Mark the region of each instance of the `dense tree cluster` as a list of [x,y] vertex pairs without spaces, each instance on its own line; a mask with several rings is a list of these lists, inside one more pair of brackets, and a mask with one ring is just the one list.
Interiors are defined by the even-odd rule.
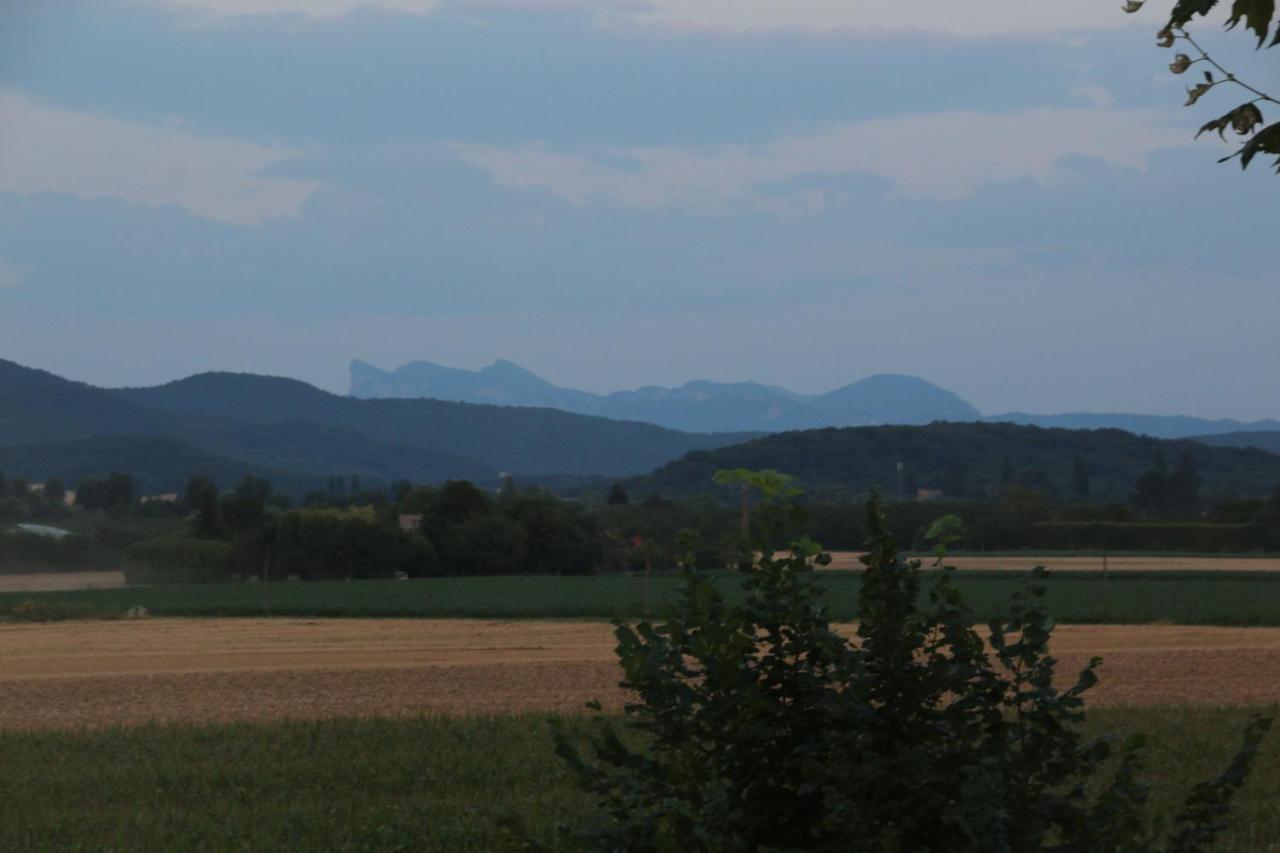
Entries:
[[[244,476],[228,489],[206,475],[193,475],[179,494],[148,499],[137,496],[132,476],[121,472],[80,480],[73,508],[65,505],[65,488],[55,480],[34,486],[19,478],[0,478],[0,521],[64,524],[92,544],[61,545],[60,557],[43,545],[28,547],[23,565],[60,569],[76,554],[91,553],[94,568],[117,568],[124,550],[145,539],[184,537],[225,543],[225,564],[218,576],[310,579],[670,571],[685,550],[701,570],[736,567],[751,557],[743,542],[755,531],[752,501],[743,501],[742,484],[703,481],[694,489],[681,488],[711,460],[696,455],[649,478],[580,489],[568,500],[506,479],[496,492],[459,480],[428,487],[401,480],[385,485],[335,475],[296,506],[262,477]],[[917,452],[901,480],[943,485],[940,496],[886,502],[886,523],[897,540],[913,550],[925,547],[923,536],[933,517],[950,512],[968,520],[960,548],[973,551],[1044,550],[1113,550],[1241,552],[1280,551],[1280,490],[1227,497],[1205,495],[1205,462],[1220,463],[1219,450],[1186,443],[1172,466],[1164,455],[1168,444],[1121,434],[1116,440],[1125,451],[1154,449],[1141,467],[1124,455],[1133,477],[1121,487],[1105,449],[1111,436],[1095,437],[1092,453],[1072,452],[1056,430],[1039,430],[1045,446],[1001,447],[1002,425],[984,425],[981,464],[965,443],[974,433],[941,424],[922,430],[829,430],[815,436],[778,435],[755,443],[755,453],[809,474],[864,476],[867,464],[893,478],[898,472],[885,465],[906,440]],[[828,486],[802,498],[808,511],[808,531],[836,550],[858,550],[868,539],[855,492]],[[1253,460],[1261,451],[1226,449],[1232,464]],[[671,487],[666,497],[651,490],[657,482]],[[869,435],[879,460],[865,447]]]
[[[632,501],[649,495],[688,496],[714,493],[713,474],[720,469],[782,470],[795,476],[809,502],[860,501],[875,488],[893,501],[911,501],[921,494],[940,493],[945,499],[1004,501],[1008,488],[1015,485],[1040,491],[1052,499],[1104,504],[1131,500],[1137,480],[1154,466],[1152,460],[1161,456],[1195,468],[1194,490],[1188,481],[1151,483],[1159,491],[1167,485],[1199,501],[1266,495],[1280,483],[1280,456],[1257,448],[1212,446],[1192,440],[1167,441],[1115,430],[1046,429],[1003,423],[936,423],[923,427],[889,426],[830,429],[776,434],[731,447],[695,452],[624,484]],[[1149,508],[1191,511],[1191,500],[1156,498]]]

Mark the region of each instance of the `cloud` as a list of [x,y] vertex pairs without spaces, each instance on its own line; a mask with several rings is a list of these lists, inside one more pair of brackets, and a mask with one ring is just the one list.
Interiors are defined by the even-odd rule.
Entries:
[[110,197],[154,206],[178,204],[201,217],[238,225],[255,225],[267,219],[295,215],[320,184],[314,182],[266,176],[265,171],[273,165],[301,155],[300,151],[230,139],[195,136],[176,127],[156,127],[44,106],[15,93],[0,91],[0,191],[28,194],[47,192],[70,194],[87,198]]
[[1033,109],[1018,113],[994,115],[968,111],[954,111],[834,124],[814,134],[783,138],[763,146],[724,146],[712,148],[640,148],[604,152],[604,159],[528,146],[514,148],[461,144],[455,147],[465,160],[490,171],[500,185],[525,188],[544,188],[578,205],[600,197],[626,207],[649,209],[672,207],[714,210],[754,201],[767,207],[777,202],[777,190],[763,196],[759,190],[813,175],[867,173],[891,179],[908,197],[953,200],[971,195],[984,184],[1023,178],[1048,179],[1060,157],[1084,155],[1119,165],[1142,168],[1150,151],[1189,144],[1184,128],[1168,126],[1162,113],[1148,110],[1084,109]]
[[1096,28],[1117,28],[1135,25],[1134,16],[1123,15],[1117,3],[1066,3],[1047,0],[982,0],[978,3],[948,0],[826,0],[651,0],[647,8],[629,16],[633,22],[677,29],[705,29],[741,33],[786,29],[813,31],[897,31],[910,30],[968,36],[987,36],[1020,33],[1047,33]]
[[332,18],[367,9],[392,11],[408,14],[430,14],[439,8],[438,0],[155,0],[168,6],[214,18],[291,14],[319,18]]
[[1144,24],[1159,28],[1152,18],[1139,19],[1122,13],[1118,4],[1090,3],[1085,4],[1055,3],[1048,0],[984,0],[980,3],[962,3],[955,0],[828,0],[150,0],[177,9],[217,18],[287,14],[299,14],[314,18],[332,18],[370,9],[417,15],[431,14],[443,10],[484,14],[507,11],[526,12],[579,10],[601,24],[616,28],[640,28],[681,31],[698,30],[740,34],[788,30],[810,32],[915,32],[977,37],[1068,32],[1089,29],[1116,29]]

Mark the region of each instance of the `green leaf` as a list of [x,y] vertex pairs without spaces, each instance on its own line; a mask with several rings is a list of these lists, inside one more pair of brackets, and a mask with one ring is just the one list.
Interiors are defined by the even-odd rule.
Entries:
[[1268,34],[1271,22],[1275,12],[1275,0],[1235,0],[1228,24],[1228,29],[1235,27],[1241,20],[1245,21],[1246,28],[1255,31],[1258,36],[1258,47],[1262,46]]
[[1225,131],[1230,128],[1240,135],[1246,135],[1264,120],[1261,111],[1254,102],[1248,102],[1239,106],[1227,113],[1203,125],[1196,134],[1196,138],[1206,132],[1215,130],[1219,132],[1220,138],[1224,138]]
[[1181,27],[1190,21],[1193,16],[1198,15],[1205,16],[1217,4],[1217,0],[1179,0],[1172,9],[1169,25],[1173,27]]
[[1263,129],[1247,142],[1236,153],[1223,158],[1218,162],[1224,162],[1236,156],[1241,158],[1242,169],[1247,168],[1252,159],[1259,153],[1277,154],[1276,172],[1280,173],[1280,121]]

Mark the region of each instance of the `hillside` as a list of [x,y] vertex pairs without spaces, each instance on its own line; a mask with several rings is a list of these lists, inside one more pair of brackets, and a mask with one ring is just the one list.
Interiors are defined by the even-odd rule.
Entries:
[[501,360],[478,371],[461,370],[423,361],[413,362],[388,372],[356,359],[350,366],[350,394],[359,398],[429,398],[479,403],[553,407],[576,413],[647,422],[673,429],[698,432],[765,431],[886,423],[924,424],[936,420],[972,420],[980,417],[978,410],[951,392],[916,377],[890,374],[876,375],[820,395],[802,395],[780,388],[753,382],[722,383],[698,379],[674,388],[655,386],[603,394],[559,387],[509,361]]
[[649,470],[692,449],[717,447],[740,441],[750,436],[684,434],[648,424],[577,415],[553,409],[466,404],[427,399],[392,399],[362,400],[334,395],[295,380],[230,373],[205,373],[153,388],[121,390],[115,393],[143,409],[169,416],[230,420],[242,424],[277,425],[283,423],[306,422],[355,432],[368,439],[454,457],[472,466],[482,462],[495,479],[499,471],[534,474],[634,473]]
[[1276,430],[1230,432],[1221,434],[1197,436],[1193,439],[1214,446],[1225,447],[1247,447],[1260,449],[1273,453],[1280,454],[1280,429]]
[[1256,449],[1213,447],[1189,440],[1171,441],[1133,435],[1119,430],[1082,431],[984,423],[939,423],[921,427],[901,426],[828,429],[771,435],[734,447],[695,452],[630,482],[631,494],[671,496],[724,493],[710,482],[715,471],[724,468],[772,468],[794,475],[813,497],[850,497],[877,487],[892,497],[898,490],[897,462],[903,463],[903,482],[909,495],[919,488],[944,490],[951,497],[980,497],[998,495],[1003,488],[1006,458],[1013,480],[1069,497],[1073,495],[1076,459],[1081,460],[1089,473],[1089,501],[1121,501],[1129,497],[1135,481],[1161,452],[1172,466],[1186,451],[1199,468],[1202,497],[1270,494],[1280,483],[1280,456]]
[[302,492],[324,485],[320,477],[301,477],[284,471],[210,453],[179,441],[131,436],[0,446],[0,470],[8,476],[19,476],[37,482],[56,477],[70,489],[83,479],[114,471],[129,472],[133,477],[139,495],[180,491],[191,473],[200,472],[223,484],[230,484],[247,474],[269,478],[279,491]]
[[[38,478],[60,469],[50,443],[110,439],[120,442],[125,458],[139,448],[138,439],[163,439],[210,456],[220,469],[269,470],[298,481],[334,474],[355,474],[374,480],[406,478],[422,482],[461,477],[495,484],[501,471],[515,474],[624,475],[644,472],[694,449],[718,447],[749,437],[742,435],[694,435],[667,430],[650,424],[621,422],[546,409],[475,405],[428,400],[359,400],[335,395],[294,380],[244,374],[208,373],[153,388],[105,390],[0,360],[0,447],[38,444],[45,449],[21,466],[25,475]],[[171,460],[170,469],[149,471],[156,480],[192,473],[181,453],[165,451],[156,458]],[[101,442],[73,445],[77,459],[94,450],[102,451],[101,474],[123,458]]]
[[1247,430],[1256,431],[1280,430],[1280,422],[1272,420],[1246,422],[1230,419],[1211,419],[1180,415],[1150,415],[1119,413],[1090,413],[1034,414],[1013,412],[982,418],[988,422],[1004,422],[1049,428],[1082,429],[1119,429],[1136,434],[1160,438],[1176,439],[1187,438],[1199,440],[1206,436],[1239,432]]
[[164,421],[106,390],[61,378],[51,373],[0,360],[0,444],[58,441],[113,434],[158,435],[166,431],[168,425]]

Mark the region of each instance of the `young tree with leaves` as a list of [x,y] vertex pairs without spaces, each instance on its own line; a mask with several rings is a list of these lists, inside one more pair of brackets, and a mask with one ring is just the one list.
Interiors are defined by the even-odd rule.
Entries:
[[1259,717],[1248,727],[1240,753],[1220,777],[1193,789],[1167,838],[1154,838],[1145,820],[1146,787],[1139,778],[1142,740],[1086,739],[1081,733],[1085,694],[1097,680],[1095,658],[1065,690],[1059,688],[1049,644],[1053,627],[1037,575],[983,638],[943,563],[946,543],[959,533],[959,519],[945,516],[932,526],[940,570],[926,578],[918,561],[901,560],[875,497],[867,506],[870,552],[866,555],[855,641],[829,623],[812,567],[828,560],[811,540],[796,540],[789,556],[775,560],[767,533],[778,534],[790,511],[769,505],[757,513],[760,558],[744,575],[742,604],[732,604],[708,578],[686,570],[683,598],[665,623],[618,626],[616,633],[625,686],[637,696],[625,709],[625,734],[603,714],[587,743],[557,727],[557,750],[600,804],[596,818],[572,834],[586,849],[606,851],[722,851],[726,853],[792,850],[945,851],[1190,851],[1207,849],[1224,827],[1231,797],[1243,782],[1270,719]]
[[[1273,109],[1280,106],[1280,100],[1240,79],[1209,54],[1193,36],[1189,28],[1196,18],[1207,18],[1219,4],[1219,0],[1177,0],[1164,27],[1157,34],[1157,44],[1166,48],[1181,47],[1168,67],[1173,74],[1184,74],[1199,66],[1204,79],[1187,88],[1186,106],[1193,106],[1203,97],[1219,87],[1238,92],[1243,89],[1247,100],[1202,126],[1196,136],[1216,130],[1222,139],[1229,129],[1243,140],[1240,149],[1219,161],[1223,162],[1239,157],[1243,169],[1259,154],[1277,155],[1276,170],[1280,174],[1280,122],[1266,123],[1263,112],[1264,105]],[[1225,24],[1229,30],[1242,23],[1257,36],[1257,47],[1280,45],[1280,25],[1277,20],[1275,0],[1232,0]],[[1130,14],[1142,10],[1147,0],[1126,0],[1123,9]]]

